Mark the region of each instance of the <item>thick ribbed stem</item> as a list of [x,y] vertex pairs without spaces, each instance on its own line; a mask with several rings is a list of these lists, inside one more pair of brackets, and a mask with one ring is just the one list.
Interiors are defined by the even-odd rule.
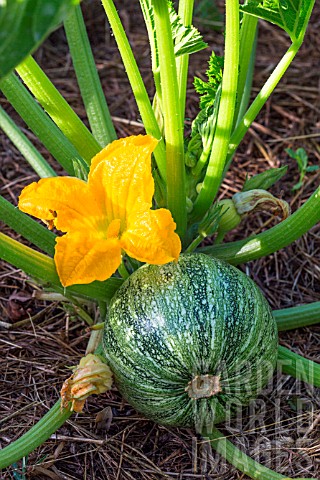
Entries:
[[154,16],[159,54],[159,60],[161,87],[161,100],[164,119],[164,126],[166,146],[167,172],[167,205],[170,210],[177,225],[177,232],[183,240],[186,230],[186,225],[187,221],[186,208],[185,174],[184,153],[183,125],[180,107],[177,74],[172,31],[167,3],[162,0],[152,0],[154,11]]
[[77,285],[66,288],[63,288],[58,277],[53,259],[36,251],[1,233],[0,234],[0,258],[23,270],[29,275],[37,279],[64,296],[85,297],[100,301],[99,300],[105,301],[112,298],[112,297],[123,282],[121,279],[112,277],[104,282],[100,282],[96,281],[87,285]]
[[214,200],[218,191],[222,178],[231,135],[234,117],[234,110],[236,102],[239,64],[239,4],[238,0],[226,0],[226,23],[225,46],[225,57],[222,84],[221,97],[214,139],[210,156],[209,162],[203,184],[190,215],[192,222],[202,218]]
[[138,108],[145,128],[147,133],[155,137],[159,142],[154,152],[154,156],[162,179],[166,181],[166,160],[164,140],[162,136],[152,108],[147,91],[144,84],[129,42],[115,6],[112,0],[102,0],[102,4],[104,8],[114,35],[130,84],[137,103]]
[[39,420],[33,427],[17,440],[1,450],[0,453],[0,469],[6,468],[29,454],[46,441],[53,433],[57,431],[60,426],[62,426],[72,413],[69,409],[61,409],[60,406],[61,405],[60,400],[49,410],[50,411]]
[[87,33],[80,5],[78,5],[70,13],[64,22],[64,26],[72,59],[79,86],[92,132],[101,147],[105,147],[109,143],[117,138],[115,130],[98,74],[89,39]]
[[282,222],[266,231],[243,240],[198,249],[199,252],[208,254],[226,261],[234,265],[236,265],[256,259],[268,255],[289,245],[311,229],[316,224],[320,221],[320,188],[319,186],[312,196],[294,213]]
[[282,373],[290,375],[309,384],[319,388],[320,386],[320,364],[316,363],[301,356],[297,354],[282,346],[278,346],[278,367]]
[[279,331],[285,331],[302,327],[304,327],[320,323],[320,302],[312,302],[314,303],[299,306],[295,307],[287,308],[280,310],[276,310],[272,312],[276,320]]
[[33,58],[30,56],[19,65],[16,70],[24,82],[44,109],[85,160],[90,164],[91,159],[102,149],[91,133],[65,100]]
[[[288,476],[281,475],[270,469],[260,464],[248,456],[231,443],[218,429],[214,428],[210,433],[206,432],[201,433],[205,440],[209,441],[211,446],[215,450],[231,464],[239,470],[253,479],[260,480],[279,480],[283,479],[290,480]],[[312,480],[310,479],[299,479],[302,480]]]

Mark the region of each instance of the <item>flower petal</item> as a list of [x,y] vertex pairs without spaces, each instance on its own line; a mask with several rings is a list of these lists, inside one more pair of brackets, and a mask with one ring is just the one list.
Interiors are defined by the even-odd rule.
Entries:
[[101,221],[102,211],[95,201],[89,190],[87,183],[79,179],[72,177],[56,177],[42,179],[38,182],[35,182],[24,188],[19,198],[19,209],[31,215],[55,225],[60,230],[64,232],[72,230],[84,229],[85,227],[94,228],[97,221]]
[[57,239],[54,258],[58,274],[62,285],[66,287],[75,284],[88,284],[95,280],[104,281],[114,273],[121,263],[121,250],[119,240],[115,238],[103,240],[87,231],[82,230],[78,232],[69,233]]
[[121,228],[125,228],[126,219],[132,210],[136,209],[140,203],[147,203],[151,208],[154,189],[154,183],[151,172],[151,155],[157,144],[157,140],[149,135],[144,136],[141,135],[128,137],[114,141],[93,158],[88,179],[88,183],[93,194],[96,198],[98,203],[104,205],[109,224],[114,219],[121,219]]
[[176,225],[169,210],[165,209],[154,210],[146,210],[137,214],[133,212],[129,220],[128,227],[120,239],[121,246],[128,255],[140,261],[152,264],[164,264],[174,260],[178,260],[181,249],[181,244],[179,236],[174,232]]

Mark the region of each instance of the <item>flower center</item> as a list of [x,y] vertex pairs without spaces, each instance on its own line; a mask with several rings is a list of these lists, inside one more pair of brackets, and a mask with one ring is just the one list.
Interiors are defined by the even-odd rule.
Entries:
[[107,238],[118,238],[120,233],[121,221],[120,219],[116,219],[112,220],[107,229]]

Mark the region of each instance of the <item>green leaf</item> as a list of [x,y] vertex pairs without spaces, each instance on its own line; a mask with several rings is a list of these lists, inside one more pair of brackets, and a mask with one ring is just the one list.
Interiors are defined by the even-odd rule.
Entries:
[[175,46],[174,47],[175,56],[177,57],[181,55],[195,53],[206,48],[208,45],[203,40],[201,35],[197,29],[191,25],[192,26],[184,26],[182,21],[176,12],[171,2],[168,2],[170,15],[170,18]]
[[[214,138],[218,113],[220,103],[223,62],[223,58],[215,55],[213,51],[208,62],[209,66],[206,72],[208,82],[196,77],[194,79],[194,86],[196,91],[200,96],[200,111],[192,124],[191,137],[188,144],[186,157],[188,165],[192,167],[192,174],[198,182],[210,155]],[[201,139],[201,143],[199,146],[199,139]]]
[[[191,25],[192,26],[184,26],[181,19],[175,10],[173,3],[169,0],[168,3],[172,33],[175,45],[174,50],[176,57],[186,54],[191,54],[199,51],[209,46],[203,40],[201,35],[197,29]],[[158,51],[153,9],[152,0],[139,0],[147,28],[152,53],[153,71],[155,71],[159,66]]]
[[213,52],[212,53],[208,62],[209,66],[206,72],[207,77],[209,81],[204,81],[196,76],[194,79],[194,86],[196,91],[200,96],[200,108],[202,109],[214,104],[218,88],[221,85],[223,72],[223,58],[218,56]]
[[298,170],[299,168],[300,176],[299,181],[298,181],[291,190],[295,191],[301,188],[303,184],[303,180],[306,174],[306,173],[316,171],[319,169],[319,166],[317,165],[308,166],[308,155],[306,151],[302,148],[298,148],[295,152],[292,148],[288,148],[285,150],[288,155],[297,162]]
[[308,161],[308,156],[306,152],[303,148],[298,148],[295,152],[292,148],[288,148],[285,150],[288,155],[297,162],[300,173],[305,173],[307,167]]
[[240,6],[241,11],[261,18],[277,25],[286,31],[289,35],[292,41],[302,40],[315,0],[250,0],[244,5]]
[[219,85],[213,103],[209,102],[199,113],[195,119],[192,124],[192,137],[199,134],[201,138],[202,144],[202,151],[196,166],[194,167],[193,171],[193,175],[199,176],[205,165],[206,165],[211,152],[213,142],[216,128],[217,119],[220,102],[221,93],[221,89]]
[[0,78],[2,78],[12,71],[24,58],[35,50],[52,30],[57,27],[62,20],[69,12],[81,0],[2,0],[0,3]]
[[309,166],[306,168],[306,172],[313,172],[319,170],[320,166],[318,165],[311,165],[313,166]]
[[267,190],[273,185],[281,179],[287,172],[288,166],[284,166],[279,168],[272,168],[250,178],[251,179],[246,178],[244,185],[242,189],[243,192],[255,189],[260,189]]

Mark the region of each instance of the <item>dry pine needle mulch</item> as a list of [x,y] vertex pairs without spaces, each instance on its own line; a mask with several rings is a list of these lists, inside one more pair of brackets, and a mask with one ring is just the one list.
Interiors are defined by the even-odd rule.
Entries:
[[[190,430],[168,429],[144,419],[122,400],[114,388],[106,395],[88,400],[84,413],[73,417],[50,439],[22,462],[0,474],[2,479],[54,479],[123,480],[198,479],[243,480],[247,478],[225,462]],[[19,270],[3,262],[0,266],[0,444],[2,448],[25,432],[56,402],[62,382],[70,373],[69,367],[78,363],[85,350],[90,333],[79,312],[67,304],[39,299],[42,291]],[[299,178],[297,164],[286,155],[285,148],[304,147],[308,154],[310,164],[319,165],[320,107],[319,82],[320,48],[320,7],[316,6],[304,44],[290,69],[248,133],[237,154],[234,164],[221,189],[221,197],[228,197],[240,189],[247,173],[251,176],[271,167],[289,164],[288,173],[271,192],[289,201],[293,212],[306,200],[319,184],[320,171],[308,174],[301,189],[293,193],[292,188]],[[222,426],[224,434],[250,456],[288,477],[320,478],[320,396],[318,390],[286,376],[275,375],[272,383],[249,408],[244,409],[242,416]],[[265,294],[273,309],[283,308],[320,300],[320,227],[316,226],[305,236],[286,249],[242,267],[257,283]],[[136,106],[113,38],[106,24],[104,14],[98,1],[84,4],[85,16],[97,66],[119,136],[143,133]],[[57,87],[81,118],[86,120],[63,30],[59,29],[53,33],[37,53],[36,58]],[[20,154],[0,131],[0,191],[15,206],[21,189],[37,178]],[[261,22],[257,58],[257,68],[253,89],[257,91],[289,44],[287,37],[277,28]],[[127,30],[145,81],[153,91],[147,44],[136,5],[124,1],[120,14]],[[280,334],[281,343],[310,359],[320,362],[320,325]],[[208,50],[191,58],[187,111],[187,125],[196,114],[198,101],[192,87],[193,75],[203,76],[209,54]],[[262,215],[257,215],[244,221],[238,229],[230,234],[228,240],[243,238],[274,224],[278,220]],[[221,31],[212,29],[207,20],[198,13],[196,23],[205,34],[210,48],[222,55],[223,39]],[[54,161],[14,112],[4,97],[0,96],[0,105],[15,118],[29,138],[53,166]],[[100,313],[90,304],[82,306],[93,319]],[[1,231],[18,239],[16,234],[1,223]]]

